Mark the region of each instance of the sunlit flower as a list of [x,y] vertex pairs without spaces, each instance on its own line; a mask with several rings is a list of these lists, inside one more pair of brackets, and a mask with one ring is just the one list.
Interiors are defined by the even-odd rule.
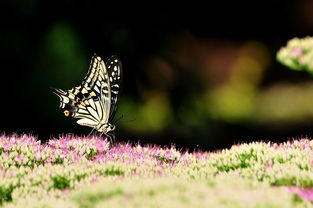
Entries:
[[308,73],[313,73],[313,67],[312,63],[313,57],[313,38],[311,37],[307,37],[303,38],[294,38],[288,41],[287,46],[283,47],[278,51],[277,56],[278,61],[287,66],[291,69],[296,70],[304,70],[310,72]]

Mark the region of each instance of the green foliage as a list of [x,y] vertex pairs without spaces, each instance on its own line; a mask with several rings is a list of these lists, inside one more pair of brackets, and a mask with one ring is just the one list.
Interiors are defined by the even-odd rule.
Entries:
[[53,163],[56,164],[63,164],[63,162],[64,162],[62,158],[59,157],[55,158],[55,159]]
[[86,177],[88,175],[85,173],[81,174],[79,174],[75,175],[74,180],[78,181],[78,182],[82,179]]
[[0,186],[0,207],[4,202],[8,202],[12,201],[12,195],[11,195],[13,190],[13,186],[6,187],[2,186]]
[[291,177],[288,178],[286,177],[279,178],[272,182],[271,185],[284,186],[291,186],[296,185],[297,180],[295,176]]
[[299,203],[303,202],[303,199],[299,196],[295,194],[294,194],[292,198],[293,202],[295,203]]
[[55,189],[62,190],[71,188],[70,187],[70,181],[68,177],[62,175],[52,176],[53,186],[51,186]]
[[93,159],[95,155],[96,156],[97,155],[97,151],[95,149],[91,148],[90,151],[85,153],[85,157],[88,159]]
[[[257,156],[254,153],[254,149],[252,148],[247,151],[235,153],[236,154],[230,153],[228,153],[232,155],[233,156],[227,159],[229,160],[222,158],[222,157],[212,163],[213,167],[215,167],[220,171],[224,171],[226,172],[238,169],[247,168],[251,166],[250,163],[257,160]],[[253,161],[249,160],[252,159],[253,159]]]
[[167,164],[172,163],[176,162],[175,161],[175,159],[168,158],[164,156],[159,156],[161,157],[157,157],[160,161]]
[[119,169],[115,169],[114,166],[111,168],[109,168],[104,171],[103,174],[107,176],[124,175],[124,171]]

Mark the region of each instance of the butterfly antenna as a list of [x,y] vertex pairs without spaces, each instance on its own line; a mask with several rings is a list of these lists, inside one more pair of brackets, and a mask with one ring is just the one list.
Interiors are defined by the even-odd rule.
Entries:
[[115,120],[114,125],[118,123],[117,122],[121,120],[124,116],[123,113],[119,118]]
[[[136,120],[136,118],[129,120],[123,120],[123,123],[128,122],[132,122]],[[121,120],[120,117],[119,120]]]
[[128,120],[124,120],[124,122],[132,122],[136,120],[135,117],[134,119]]

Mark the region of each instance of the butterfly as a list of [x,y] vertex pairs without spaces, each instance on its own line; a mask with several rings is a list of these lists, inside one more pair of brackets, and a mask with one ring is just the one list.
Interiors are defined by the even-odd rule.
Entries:
[[92,129],[97,131],[108,136],[112,136],[109,132],[115,131],[115,126],[112,122],[117,109],[122,79],[122,65],[120,60],[116,56],[112,56],[104,63],[100,56],[94,55],[91,60],[90,66],[88,71],[80,86],[74,87],[72,89],[65,91],[61,89],[52,88],[52,90],[60,99],[60,107],[63,111],[65,116],[80,119],[76,122],[81,125],[91,127]]

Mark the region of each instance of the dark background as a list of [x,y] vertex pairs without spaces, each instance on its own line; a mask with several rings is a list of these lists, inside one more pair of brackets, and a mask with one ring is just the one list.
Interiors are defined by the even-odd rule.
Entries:
[[122,61],[124,72],[124,88],[117,116],[125,115],[118,123],[117,132],[117,141],[126,141],[167,145],[176,144],[182,148],[212,150],[230,146],[235,143],[260,140],[277,142],[296,137],[312,136],[312,128],[313,114],[310,103],[313,95],[312,79],[308,74],[289,70],[276,61],[276,53],[290,38],[310,36],[313,31],[313,6],[310,0],[298,1],[268,1],[231,4],[227,1],[218,3],[200,4],[196,2],[180,3],[144,3],[136,5],[132,4],[85,1],[42,1],[38,0],[22,1],[1,1],[0,50],[1,63],[0,102],[1,114],[0,131],[7,134],[15,133],[31,133],[44,140],[63,134],[72,133],[79,135],[90,133],[90,128],[77,125],[74,119],[66,118],[58,108],[58,98],[49,91],[50,86],[65,89],[69,89],[80,84],[87,71],[91,56],[96,53],[105,58],[116,53]]

